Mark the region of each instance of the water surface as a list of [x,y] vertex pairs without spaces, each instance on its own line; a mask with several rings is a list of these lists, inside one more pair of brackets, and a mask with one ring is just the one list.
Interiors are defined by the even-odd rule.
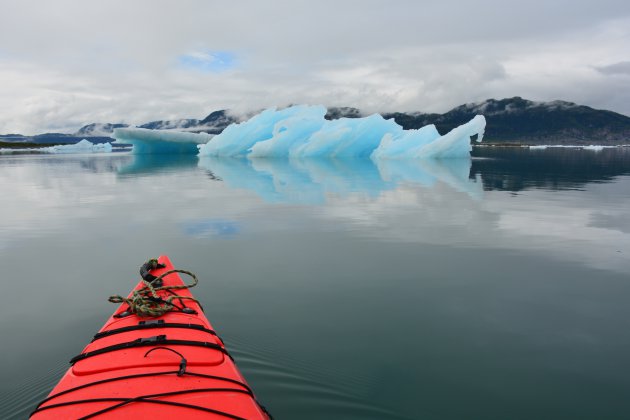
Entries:
[[178,267],[196,272],[202,281],[193,292],[204,304],[208,317],[225,340],[239,366],[261,400],[277,418],[435,419],[628,418],[630,383],[630,304],[630,149],[600,151],[493,149],[476,149],[474,160],[374,163],[369,160],[240,160],[115,154],[58,156],[20,155],[0,156],[0,266],[2,270],[0,409],[4,418],[23,418],[44,396],[114,309],[107,296],[126,292],[138,281],[138,267],[148,258],[167,253]]

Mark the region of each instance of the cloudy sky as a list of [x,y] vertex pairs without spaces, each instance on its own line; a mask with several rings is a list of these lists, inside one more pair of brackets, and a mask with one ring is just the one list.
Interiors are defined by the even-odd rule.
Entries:
[[90,122],[122,122],[138,124],[157,119],[202,118],[215,109],[227,108],[242,111],[300,103],[358,107],[366,111],[408,111],[443,112],[459,104],[515,96],[541,101],[561,99],[630,115],[630,4],[627,0],[571,1],[567,0],[387,1],[324,1],[279,0],[269,1],[132,1],[0,0],[0,134],[13,132],[31,134],[47,131],[72,131]]

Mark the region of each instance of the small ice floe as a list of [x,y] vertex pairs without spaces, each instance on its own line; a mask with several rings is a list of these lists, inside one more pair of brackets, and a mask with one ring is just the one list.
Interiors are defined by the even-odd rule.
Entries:
[[46,153],[58,154],[81,153],[108,153],[112,152],[112,145],[109,143],[97,143],[95,144],[85,139],[83,139],[75,144],[62,145],[58,145],[40,149],[37,149],[41,152]]

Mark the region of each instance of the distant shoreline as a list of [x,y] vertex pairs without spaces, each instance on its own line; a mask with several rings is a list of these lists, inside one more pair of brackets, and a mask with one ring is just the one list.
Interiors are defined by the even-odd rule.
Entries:
[[552,147],[563,148],[561,147],[574,148],[581,148],[593,146],[609,148],[622,147],[630,147],[630,144],[626,143],[614,144],[582,143],[578,144],[560,143],[536,144],[507,142],[488,142],[484,141],[481,143],[471,142],[472,147],[497,147],[520,148],[529,148]]
[[[560,149],[558,148],[578,149],[599,151],[605,149],[626,148],[630,148],[630,144],[618,144],[614,145],[606,144],[533,144],[510,142],[486,142],[478,143],[471,140],[471,146],[478,149],[491,148],[505,148],[537,150],[545,150],[549,148]],[[68,143],[53,144],[51,143],[13,142],[6,142],[0,141],[0,154],[39,154],[41,149],[48,149],[55,146],[68,146]],[[114,152],[122,152],[131,150],[128,145],[116,145]]]
[[49,147],[54,145],[52,144],[35,143],[29,142],[6,142],[0,141],[0,149],[22,149],[31,148],[35,149]]

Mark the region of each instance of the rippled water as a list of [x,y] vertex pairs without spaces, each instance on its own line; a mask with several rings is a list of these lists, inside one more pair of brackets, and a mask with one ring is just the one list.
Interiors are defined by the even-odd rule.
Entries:
[[470,161],[373,163],[368,160],[239,160],[130,155],[56,156],[21,155],[0,157],[0,266],[2,270],[0,409],[3,418],[22,418],[46,395],[68,366],[67,361],[80,351],[115,308],[105,300],[110,294],[126,293],[137,281],[137,268],[149,257],[167,253],[178,267],[197,272],[202,282],[194,291],[259,398],[277,418],[436,419],[490,419],[627,418],[630,357],[630,149],[600,151],[495,149],[483,148]]

